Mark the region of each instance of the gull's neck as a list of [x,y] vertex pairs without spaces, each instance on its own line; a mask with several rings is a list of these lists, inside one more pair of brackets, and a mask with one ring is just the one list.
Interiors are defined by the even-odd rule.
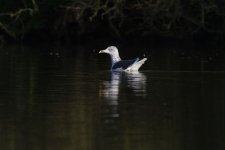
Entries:
[[111,56],[112,67],[115,63],[117,62],[122,60],[121,59],[119,55],[120,54],[114,54],[109,56]]

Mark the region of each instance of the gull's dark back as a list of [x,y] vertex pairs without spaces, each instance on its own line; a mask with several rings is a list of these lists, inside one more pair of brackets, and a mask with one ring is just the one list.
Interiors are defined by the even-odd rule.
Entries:
[[137,59],[127,60],[122,60],[117,62],[113,65],[111,69],[114,70],[119,68],[126,69],[134,63],[139,60],[138,57]]

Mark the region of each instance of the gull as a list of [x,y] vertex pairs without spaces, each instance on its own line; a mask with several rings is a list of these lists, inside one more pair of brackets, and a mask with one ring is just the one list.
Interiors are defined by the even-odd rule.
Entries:
[[121,60],[117,47],[113,46],[110,46],[108,47],[104,50],[100,50],[99,53],[106,53],[110,55],[111,57],[111,70],[114,71],[138,71],[140,67],[144,64],[147,59],[148,58],[144,58],[140,60],[139,59],[139,58],[128,60]]

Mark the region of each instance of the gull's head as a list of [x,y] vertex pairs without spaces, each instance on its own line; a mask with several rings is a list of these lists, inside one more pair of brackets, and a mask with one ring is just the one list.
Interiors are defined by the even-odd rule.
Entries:
[[108,47],[104,50],[99,51],[99,53],[106,53],[112,56],[119,56],[118,49],[114,46],[110,46]]

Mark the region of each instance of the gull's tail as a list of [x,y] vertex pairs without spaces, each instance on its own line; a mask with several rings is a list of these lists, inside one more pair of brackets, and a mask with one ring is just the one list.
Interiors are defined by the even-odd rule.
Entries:
[[147,59],[148,58],[144,58],[139,61],[137,61],[125,70],[126,71],[138,71],[140,67],[144,64]]

